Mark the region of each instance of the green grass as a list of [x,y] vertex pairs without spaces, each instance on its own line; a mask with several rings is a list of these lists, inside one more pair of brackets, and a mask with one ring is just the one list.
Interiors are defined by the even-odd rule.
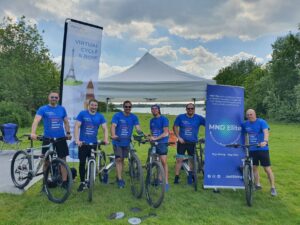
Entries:
[[[268,224],[277,225],[291,225],[300,224],[300,194],[299,190],[300,184],[300,169],[299,165],[300,159],[300,139],[299,124],[285,124],[271,123],[270,143],[272,167],[275,175],[278,197],[270,197],[268,180],[262,169],[260,172],[263,189],[255,193],[253,207],[247,207],[243,190],[223,190],[218,194],[213,193],[212,190],[204,190],[200,188],[198,192],[194,192],[193,188],[185,184],[185,176],[181,173],[182,183],[177,186],[173,185],[175,158],[175,148],[169,148],[169,158],[170,190],[166,194],[163,204],[157,209],[151,208],[146,202],[145,196],[141,199],[134,199],[131,195],[128,178],[125,189],[118,189],[115,184],[104,185],[96,182],[94,201],[90,204],[87,200],[87,192],[77,193],[78,179],[76,179],[70,198],[63,204],[55,204],[48,201],[45,195],[40,194],[41,183],[36,184],[21,196],[6,194],[0,194],[0,224],[77,224],[128,224],[127,220],[131,217],[140,217],[152,212],[156,213],[158,217],[148,218],[141,224],[197,224],[232,225],[237,224],[250,225],[264,225]],[[150,117],[146,114],[139,114],[140,122],[145,133],[149,132],[148,125]],[[125,211],[126,218],[119,220],[108,220],[107,218],[112,212]],[[147,146],[137,146],[138,154],[144,165],[146,157]],[[136,213],[129,211],[133,206],[142,208],[141,212]],[[114,183],[114,170],[109,176],[109,181]],[[112,152],[111,145],[104,150],[108,153]],[[31,131],[22,128],[19,133]],[[170,117],[170,124],[173,124],[174,117]],[[110,122],[111,114],[105,116]],[[202,186],[202,176],[198,184]]]

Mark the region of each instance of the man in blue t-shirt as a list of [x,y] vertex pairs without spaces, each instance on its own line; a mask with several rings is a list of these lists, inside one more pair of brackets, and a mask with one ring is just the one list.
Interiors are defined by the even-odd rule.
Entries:
[[160,109],[159,105],[156,104],[151,107],[151,110],[153,117],[150,121],[150,127],[151,135],[150,140],[153,141],[158,142],[158,144],[156,147],[156,152],[159,156],[163,166],[165,173],[166,185],[166,189],[164,190],[168,191],[169,187],[168,180],[168,167],[167,163],[168,143],[169,131],[168,126],[169,128],[169,122],[167,118],[161,115]]
[[[177,148],[177,155],[176,160],[175,175],[174,184],[179,184],[179,173],[182,166],[183,157],[187,151],[189,156],[193,157],[196,145],[198,141],[198,136],[200,125],[205,126],[205,119],[201,115],[195,114],[195,105],[191,103],[186,105],[186,114],[179,114],[175,120],[173,128],[174,132],[178,139]],[[189,163],[191,171],[189,171],[188,180],[187,178],[188,184],[192,184],[193,182],[192,163]]]
[[[91,156],[91,149],[97,150],[97,140],[98,130],[101,124],[104,135],[104,140],[105,144],[108,144],[108,131],[106,121],[103,115],[97,112],[98,108],[98,102],[94,99],[90,99],[88,105],[88,109],[81,111],[78,115],[76,119],[74,133],[75,142],[79,147],[78,156],[80,161],[79,166],[79,170],[80,178],[81,182],[78,188],[78,192],[82,192],[86,186],[85,181],[85,173],[86,173],[85,169],[86,159]],[[94,145],[87,145],[92,144]]]
[[[59,92],[51,91],[48,97],[49,104],[41,107],[38,110],[33,121],[31,131],[31,138],[36,141],[37,137],[36,131],[40,121],[43,120],[44,128],[44,137],[42,145],[49,145],[54,138],[57,141],[53,143],[53,147],[56,149],[58,157],[66,161],[66,156],[69,155],[68,145],[67,144],[66,139],[71,139],[69,122],[68,121],[67,114],[65,108],[59,105],[58,106],[59,96]],[[66,183],[67,175],[66,171],[62,171],[63,179]],[[46,160],[44,164],[43,170],[45,171],[49,164],[50,163]],[[45,154],[49,148],[42,148],[42,154]],[[66,134],[64,133],[66,129]]]
[[113,117],[111,123],[111,135],[114,152],[116,160],[117,183],[119,188],[124,188],[126,182],[122,178],[122,173],[124,165],[124,158],[127,158],[128,156],[133,128],[135,127],[137,131],[141,132],[140,126],[139,124],[138,117],[131,112],[132,104],[130,101],[127,100],[123,102],[123,107],[124,111],[116,113]]
[[271,195],[276,197],[277,193],[275,186],[275,182],[273,173],[271,167],[268,142],[269,142],[269,127],[266,121],[260,118],[256,118],[256,112],[252,109],[248,109],[246,113],[247,120],[242,124],[242,128],[243,132],[248,138],[249,144],[258,144],[249,148],[250,152],[249,153],[250,157],[252,157],[253,161],[253,168],[255,180],[255,186],[257,190],[261,189],[259,173],[258,169],[259,163],[262,166],[267,174],[271,187]]

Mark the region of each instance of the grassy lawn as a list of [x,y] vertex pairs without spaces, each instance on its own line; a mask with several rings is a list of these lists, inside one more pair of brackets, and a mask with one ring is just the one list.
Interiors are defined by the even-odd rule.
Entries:
[[[186,179],[181,172],[181,184],[177,185],[173,184],[176,148],[170,147],[168,157],[170,181],[170,190],[166,194],[163,204],[157,209],[151,208],[147,203],[145,197],[136,200],[131,195],[128,178],[125,189],[118,189],[115,183],[114,170],[109,176],[109,184],[105,185],[98,182],[96,183],[94,199],[92,203],[87,202],[87,192],[77,193],[76,189],[79,184],[79,178],[76,179],[71,196],[64,204],[55,204],[48,201],[46,196],[40,193],[41,183],[36,184],[21,196],[6,194],[0,194],[0,224],[40,224],[130,224],[126,221],[131,217],[140,217],[152,213],[156,213],[157,217],[146,218],[141,224],[198,224],[231,225],[235,224],[252,225],[260,224],[285,225],[291,225],[300,224],[300,169],[299,165],[300,159],[300,139],[299,124],[286,124],[270,123],[271,131],[270,135],[271,159],[275,176],[278,196],[272,198],[269,192],[270,188],[265,173],[261,170],[261,178],[263,189],[255,193],[253,207],[246,206],[243,190],[222,190],[217,194],[209,190],[200,189],[196,193],[192,187],[186,185]],[[149,114],[138,114],[144,132],[148,133]],[[146,160],[147,146],[136,146],[138,154],[144,165]],[[125,214],[125,218],[118,220],[112,220],[106,219],[110,214],[122,210]],[[143,211],[136,213],[129,210],[133,207],[139,207]],[[31,132],[29,128],[25,129],[20,129],[19,134]],[[109,146],[104,150],[108,153],[112,152],[112,148]],[[174,117],[169,116],[170,124],[173,125]],[[202,186],[202,179],[200,175],[199,185]],[[110,121],[111,113],[105,117]]]

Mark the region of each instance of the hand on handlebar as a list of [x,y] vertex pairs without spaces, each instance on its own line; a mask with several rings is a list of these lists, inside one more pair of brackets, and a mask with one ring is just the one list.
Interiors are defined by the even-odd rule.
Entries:
[[178,137],[178,141],[182,144],[186,143],[185,142],[179,135]]
[[260,147],[264,147],[268,145],[268,143],[264,141],[262,142],[261,142],[257,145]]
[[35,133],[31,133],[30,136],[31,139],[33,140],[37,140],[37,135]]
[[75,140],[76,146],[77,144],[80,148],[81,147],[83,143],[81,141],[77,140],[76,142]]
[[113,140],[118,140],[120,138],[116,135],[112,135],[111,138]]

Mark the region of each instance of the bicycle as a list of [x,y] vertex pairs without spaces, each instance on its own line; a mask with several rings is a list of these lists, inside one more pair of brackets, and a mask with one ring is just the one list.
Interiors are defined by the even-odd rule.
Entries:
[[[147,172],[145,183],[145,191],[148,204],[154,207],[155,208],[159,207],[163,201],[165,192],[165,188],[166,184],[165,175],[164,169],[157,153],[156,152],[156,148],[158,144],[158,142],[147,140],[149,139],[143,139],[143,137],[139,136],[135,136],[134,139],[140,144],[150,143],[151,146],[150,146],[147,159],[146,166],[145,165]],[[168,145],[174,144],[173,142],[169,142]]]
[[[91,152],[91,156],[87,158],[87,167],[86,172],[87,170],[86,177],[85,182],[86,182],[88,190],[88,201],[92,202],[93,196],[94,186],[96,179],[97,173],[99,176],[100,183],[103,180],[101,176],[101,174],[105,166],[105,153],[101,148],[102,145],[106,145],[106,143],[102,141],[98,141],[97,143],[92,143],[86,144],[88,143],[82,143],[82,146],[92,146]],[[96,150],[92,148],[96,146]],[[96,157],[97,159],[97,164],[96,161]]]
[[[30,141],[30,147],[25,150],[20,150],[15,153],[12,159],[11,166],[11,177],[13,182],[17,188],[22,189],[27,186],[32,179],[36,176],[43,175],[43,188],[49,200],[56,203],[62,203],[66,201],[69,196],[71,192],[72,182],[72,175],[71,171],[69,167],[64,160],[57,157],[57,153],[55,148],[54,148],[53,144],[57,142],[65,139],[66,138],[53,139],[49,139],[50,143],[49,145],[42,146],[35,148],[33,146],[33,141],[29,135],[25,135]],[[45,155],[40,155],[34,154],[34,151],[42,149],[43,148],[49,148]],[[40,172],[40,170],[45,163],[45,162],[49,162],[47,167],[46,167],[45,171]],[[37,140],[41,141],[45,138],[42,136],[38,136]],[[66,174],[66,180],[63,179],[64,173]],[[36,160],[39,160],[38,165],[36,166]]]
[[246,145],[238,144],[228,144],[230,145],[226,145],[226,147],[241,148],[243,148],[245,151],[245,157],[243,160],[243,177],[245,189],[245,193],[246,201],[248,206],[252,206],[253,202],[253,198],[254,186],[255,186],[254,182],[253,163],[252,159],[249,155],[249,148],[252,146],[257,146],[257,144],[244,144]]
[[[193,156],[186,155],[184,156],[179,156],[183,158],[182,167],[188,177],[191,172],[192,172],[193,183],[194,189],[196,192],[198,189],[198,173],[202,172],[203,176],[204,174],[204,161],[203,156],[204,150],[202,146],[205,142],[204,139],[200,139],[196,142],[186,142],[184,143],[191,144],[195,144],[194,148],[194,152]],[[192,171],[190,166],[189,162],[192,163]],[[199,144],[199,147],[196,146]],[[198,152],[199,149],[199,154]]]
[[[131,191],[134,197],[139,198],[141,198],[143,194],[144,188],[144,182],[142,166],[140,161],[136,153],[135,154],[136,151],[132,142],[131,140],[129,147],[128,157],[128,161],[129,171],[128,171],[130,179]],[[110,163],[104,171],[109,171],[109,168],[111,168],[116,165],[115,164],[115,157],[111,155],[110,159]]]

